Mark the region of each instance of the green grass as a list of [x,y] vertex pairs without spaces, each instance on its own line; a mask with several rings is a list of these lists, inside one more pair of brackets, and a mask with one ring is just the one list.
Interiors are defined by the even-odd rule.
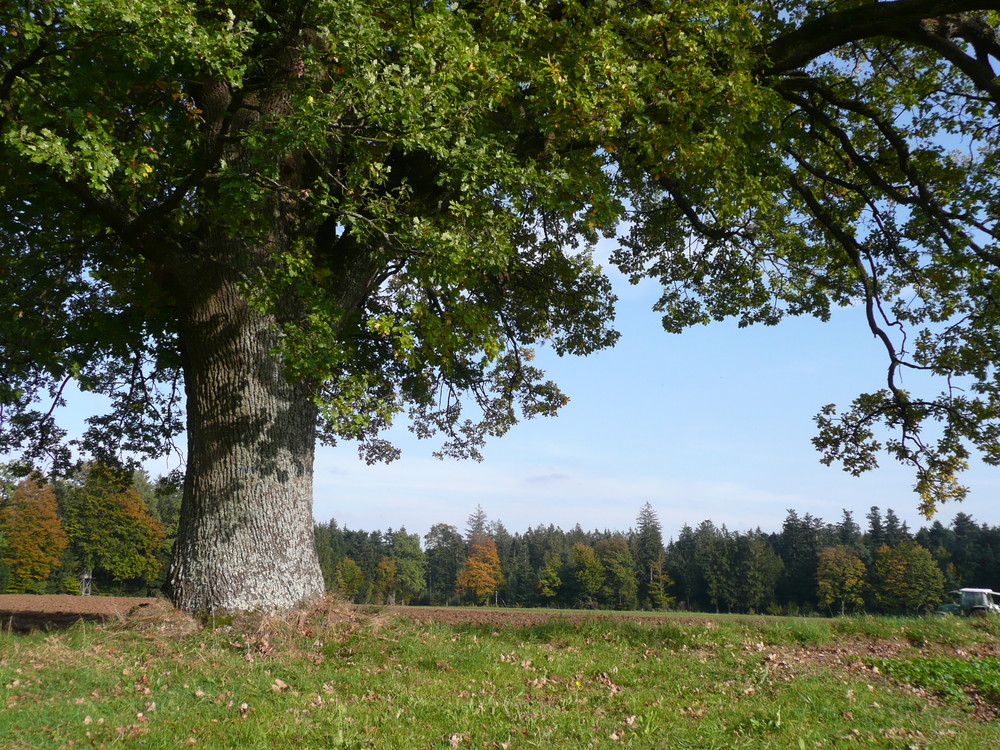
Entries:
[[[527,628],[427,625],[384,617],[338,617],[322,612],[299,620],[239,623],[182,637],[160,632],[148,623],[77,627],[57,634],[0,635],[0,745],[3,749],[80,747],[341,748],[732,748],[984,748],[1000,741],[1000,723],[979,720],[971,711],[966,688],[979,689],[981,700],[997,700],[997,660],[968,660],[968,649],[996,647],[993,627],[959,619],[679,618],[658,624],[595,619],[577,625],[558,620]],[[875,670],[861,665],[860,653],[891,649]],[[905,684],[935,690],[943,699],[931,701]],[[987,664],[978,671],[960,666],[964,663]]]
[[1000,703],[1000,658],[987,656],[974,658],[935,656],[918,658],[882,659],[870,659],[866,661],[879,668],[887,674],[907,684],[927,689],[941,696],[946,697],[962,705],[968,704],[971,690],[982,699],[995,704]]

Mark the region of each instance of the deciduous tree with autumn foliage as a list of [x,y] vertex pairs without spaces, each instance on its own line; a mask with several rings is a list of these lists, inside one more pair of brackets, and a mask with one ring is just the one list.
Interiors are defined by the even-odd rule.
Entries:
[[472,539],[465,565],[459,573],[456,584],[457,593],[472,592],[481,603],[486,603],[497,591],[504,581],[501,565],[494,540],[484,535],[478,535]]
[[56,499],[51,485],[41,483],[37,478],[26,478],[18,485],[9,501],[0,513],[0,525],[5,541],[2,560],[11,570],[6,590],[12,594],[29,591],[44,583],[53,569],[59,565],[62,553],[67,548],[68,540],[57,513]]
[[894,613],[913,613],[929,610],[942,601],[944,593],[944,578],[929,551],[912,540],[907,539],[894,547],[884,545],[877,550],[870,571],[873,601],[880,611]]
[[164,543],[165,533],[163,524],[150,516],[130,476],[98,465],[89,465],[68,489],[64,499],[64,524],[71,548],[84,573],[97,573],[117,583],[137,579],[152,584],[160,571],[161,563],[157,555]]
[[840,615],[844,614],[847,607],[855,608],[864,604],[864,599],[866,566],[854,551],[843,545],[823,548],[818,554],[817,588],[818,602],[821,607],[830,609],[839,604]]

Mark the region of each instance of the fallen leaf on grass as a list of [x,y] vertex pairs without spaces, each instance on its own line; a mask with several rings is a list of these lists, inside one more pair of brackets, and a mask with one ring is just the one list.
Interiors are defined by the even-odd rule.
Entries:
[[603,672],[596,675],[595,679],[607,688],[612,695],[615,695],[621,692],[622,688],[611,680],[609,676]]
[[149,734],[149,729],[138,724],[134,724],[117,728],[117,734],[119,739],[135,739],[143,735]]

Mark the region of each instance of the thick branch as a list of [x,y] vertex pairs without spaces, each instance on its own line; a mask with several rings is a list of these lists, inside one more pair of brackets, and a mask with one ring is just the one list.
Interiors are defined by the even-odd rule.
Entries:
[[[977,224],[971,217],[957,214],[942,207],[910,161],[909,147],[899,132],[873,109],[860,102],[844,99],[817,81],[799,78],[795,88],[813,90],[834,106],[869,119],[886,139],[895,153],[901,170],[916,194],[912,195],[905,193],[902,186],[897,186],[886,180],[874,165],[855,149],[850,134],[834,120],[808,99],[797,94],[793,90],[777,89],[784,98],[797,106],[836,138],[844,152],[873,185],[898,204],[919,206],[935,223],[942,241],[955,250],[960,249],[956,235],[983,261],[1000,268],[1000,256],[988,250],[961,229],[955,222],[971,223],[985,233],[995,236],[995,230]],[[811,81],[812,85],[806,86],[804,81]]]
[[661,176],[657,181],[658,185],[669,194],[673,202],[682,212],[695,229],[702,235],[718,242],[735,241],[738,237],[738,233],[711,226],[703,221],[699,215],[696,206],[688,200],[682,187],[665,176]]
[[916,42],[938,53],[967,75],[978,89],[989,96],[994,103],[1000,106],[1000,86],[988,61],[977,59],[965,53],[962,48],[949,39],[934,33],[929,24],[919,24],[911,29],[901,31],[893,36],[897,38]]
[[0,101],[5,101],[9,98],[15,82],[26,70],[41,60],[46,54],[46,46],[44,38],[25,58],[14,63],[0,81]]
[[917,24],[926,19],[975,11],[1000,10],[1000,0],[898,0],[863,5],[845,10],[829,13],[804,23],[793,31],[771,42],[764,50],[770,65],[763,71],[766,76],[789,72],[840,46],[860,40],[881,36],[898,37],[901,28]]

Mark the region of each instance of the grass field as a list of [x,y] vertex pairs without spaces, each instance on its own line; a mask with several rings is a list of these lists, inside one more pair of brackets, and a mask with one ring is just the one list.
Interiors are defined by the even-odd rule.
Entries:
[[995,622],[942,618],[909,619],[679,618],[654,623],[597,619],[575,622],[556,620],[528,627],[426,623],[380,613],[362,613],[331,604],[282,619],[215,620],[200,630],[190,618],[151,614],[101,626],[81,625],[54,634],[0,635],[0,745],[4,748],[118,747],[299,748],[613,748],[990,748],[1000,740],[994,708],[1000,696],[1000,627]]

